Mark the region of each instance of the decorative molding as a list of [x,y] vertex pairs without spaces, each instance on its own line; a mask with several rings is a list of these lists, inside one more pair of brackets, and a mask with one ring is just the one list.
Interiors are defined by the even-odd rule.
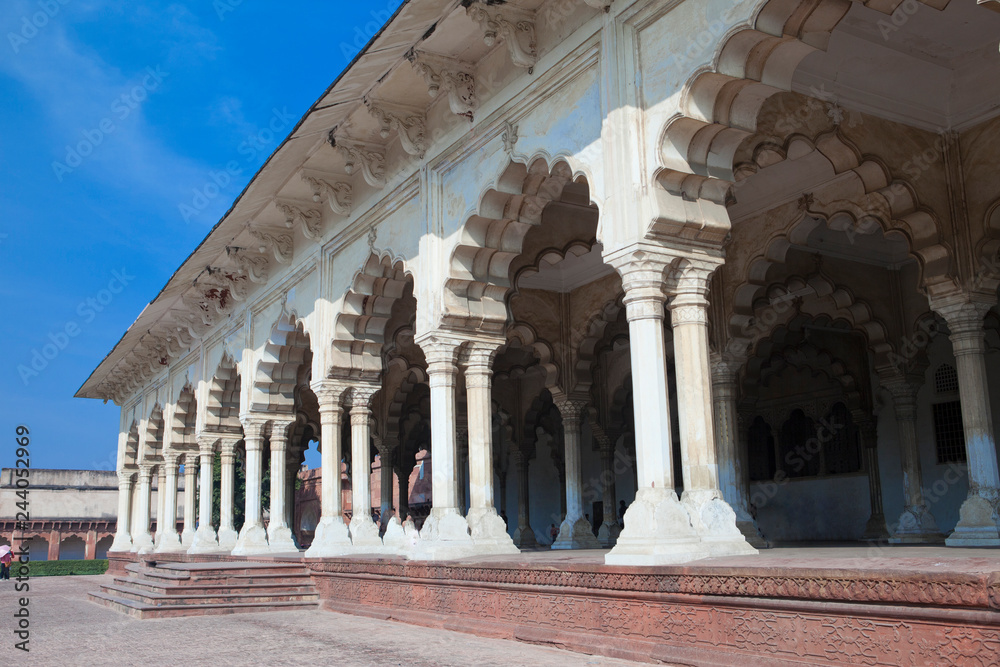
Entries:
[[380,189],[386,186],[386,160],[384,151],[378,148],[372,147],[360,142],[342,137],[336,137],[336,128],[328,135],[328,141],[333,148],[339,152],[345,161],[345,172],[352,176],[359,166],[363,177],[369,185]]
[[275,199],[275,207],[285,216],[285,227],[291,229],[296,222],[300,223],[304,235],[309,239],[315,241],[321,240],[323,227],[322,214],[320,210],[305,207],[299,204]]
[[421,112],[374,100],[365,97],[364,102],[370,113],[380,125],[379,135],[384,139],[388,138],[392,129],[397,132],[403,149],[409,154],[422,159],[426,152],[428,146],[426,136],[426,118]]
[[252,256],[240,251],[244,249],[226,247],[232,257],[239,267],[241,272],[248,277],[251,282],[258,284],[265,284],[268,279],[268,267],[269,263],[266,257],[260,256]]
[[519,138],[518,133],[519,125],[515,125],[508,121],[504,121],[504,129],[501,135],[501,139],[506,153],[511,154]]
[[472,121],[479,104],[476,94],[475,81],[472,65],[448,57],[411,50],[406,56],[416,71],[424,77],[430,97],[436,98],[442,90],[447,94],[451,111]]
[[309,172],[302,172],[302,180],[308,184],[313,193],[312,197],[313,201],[319,203],[325,198],[330,208],[334,213],[345,217],[350,216],[353,203],[353,188],[351,184],[346,182],[330,182],[319,175]]
[[291,234],[260,228],[249,227],[248,232],[259,243],[258,250],[261,254],[265,254],[269,248],[272,251],[276,260],[283,265],[287,265],[291,263],[294,249],[293,238]]
[[489,6],[477,1],[467,7],[467,14],[478,23],[483,31],[485,45],[492,47],[499,41],[506,42],[512,62],[516,66],[528,69],[530,74],[537,61],[535,34],[534,13],[516,9],[510,6],[497,7]]

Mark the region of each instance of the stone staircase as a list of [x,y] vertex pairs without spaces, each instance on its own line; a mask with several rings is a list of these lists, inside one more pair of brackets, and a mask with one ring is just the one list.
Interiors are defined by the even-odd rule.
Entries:
[[208,563],[160,562],[126,564],[127,577],[114,577],[113,583],[103,584],[99,592],[90,593],[90,600],[141,619],[184,616],[294,610],[319,608],[319,597],[307,568],[299,563],[273,562],[214,562]]

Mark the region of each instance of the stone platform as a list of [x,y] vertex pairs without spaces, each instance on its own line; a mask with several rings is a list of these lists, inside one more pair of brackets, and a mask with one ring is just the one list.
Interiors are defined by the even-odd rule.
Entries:
[[929,664],[995,665],[1000,655],[1000,558],[995,550],[951,549],[940,547],[890,547],[875,551],[862,547],[771,549],[758,556],[708,559],[680,566],[632,567],[603,565],[603,551],[524,552],[518,556],[485,557],[451,562],[421,562],[382,557],[312,560],[291,553],[286,559],[304,562],[310,569],[324,609],[570,649],[574,651],[642,661],[697,665],[782,665],[827,663],[871,665]]

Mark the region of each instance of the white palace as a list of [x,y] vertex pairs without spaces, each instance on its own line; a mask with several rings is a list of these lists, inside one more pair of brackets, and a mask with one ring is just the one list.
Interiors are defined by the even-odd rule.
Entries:
[[[771,543],[856,540],[1000,547],[995,416],[1000,414],[1000,50],[1000,0],[408,0],[312,107],[76,394],[120,404],[118,522],[112,552],[293,553],[294,484],[307,448],[321,450],[322,510],[307,557],[387,553],[419,560],[511,553],[551,542],[551,548],[606,548],[609,564],[672,564],[715,555],[751,554]],[[420,526],[408,520],[406,483],[418,455],[432,461],[431,510]],[[221,455],[220,521],[213,526],[213,460]],[[370,472],[376,453],[382,463],[381,499],[371,501]],[[341,463],[346,461],[353,501],[348,514],[341,497]],[[247,479],[243,512],[234,512],[237,466]],[[154,482],[162,507],[150,508]]]

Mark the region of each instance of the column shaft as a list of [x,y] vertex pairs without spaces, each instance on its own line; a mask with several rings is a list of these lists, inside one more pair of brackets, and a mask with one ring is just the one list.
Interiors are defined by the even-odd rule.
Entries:
[[269,524],[267,530],[269,550],[276,553],[298,551],[287,520],[288,490],[287,464],[288,438],[292,423],[273,421],[270,441],[270,501]]
[[159,490],[163,500],[160,504],[162,509],[162,513],[158,528],[159,538],[156,551],[162,552],[181,551],[183,547],[176,526],[178,456],[176,454],[165,458],[163,466],[165,472],[164,477],[164,486]]
[[139,469],[139,475],[137,511],[137,523],[133,530],[132,541],[133,549],[140,552],[151,550],[153,546],[152,536],[149,531],[150,515],[151,486],[150,481],[153,468],[147,464],[140,464]]
[[232,551],[233,555],[248,555],[266,553],[269,549],[261,515],[261,494],[263,431],[267,421],[263,416],[255,415],[243,419],[244,437],[246,456],[245,518],[236,545]]
[[133,487],[132,472],[118,472],[119,482],[118,513],[117,518],[116,532],[113,543],[109,551],[128,551],[132,549],[131,530],[132,497]]
[[236,456],[235,452],[236,440],[222,439],[220,459],[221,466],[220,489],[220,523],[218,531],[218,539],[220,548],[231,551],[235,547],[238,537],[233,521],[235,482],[235,462]]
[[185,547],[190,547],[196,530],[196,517],[195,513],[197,481],[197,454],[189,452],[184,455],[184,474],[185,482],[183,515],[184,525],[181,537],[182,543]]

